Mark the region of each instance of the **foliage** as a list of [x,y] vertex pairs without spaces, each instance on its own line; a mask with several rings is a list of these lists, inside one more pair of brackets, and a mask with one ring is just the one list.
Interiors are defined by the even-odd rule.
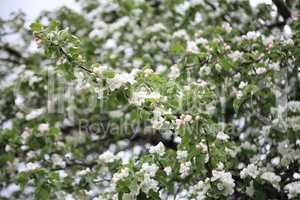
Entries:
[[[0,30],[4,37],[0,41],[0,49],[5,57],[1,58],[1,85],[0,118],[2,126],[0,133],[0,183],[1,187],[0,196],[5,199],[146,199],[295,199],[300,198],[300,130],[299,61],[300,25],[296,1],[273,0],[273,5],[261,4],[254,8],[246,1],[221,0],[217,1],[195,0],[185,1],[179,0],[149,1],[127,0],[111,0],[107,1],[80,1],[83,12],[77,13],[64,7],[54,12],[43,12],[36,22],[32,23],[29,30],[23,27],[18,20],[24,21],[22,13],[9,20],[1,20]],[[18,34],[23,42],[20,46],[7,43],[5,39],[11,31]]]

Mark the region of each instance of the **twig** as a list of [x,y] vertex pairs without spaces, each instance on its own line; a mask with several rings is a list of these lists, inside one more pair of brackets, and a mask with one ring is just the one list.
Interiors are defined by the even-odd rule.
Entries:
[[18,60],[9,58],[0,58],[0,61],[4,62],[8,62],[16,64],[20,64],[23,63]]
[[4,44],[0,46],[0,50],[1,49],[9,53],[10,54],[11,54],[18,58],[22,58],[22,54],[17,50],[7,44]]

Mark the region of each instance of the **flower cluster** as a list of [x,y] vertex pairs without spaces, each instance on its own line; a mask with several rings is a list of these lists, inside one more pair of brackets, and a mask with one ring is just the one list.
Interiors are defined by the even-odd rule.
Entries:
[[[299,199],[300,195],[300,135],[300,101],[298,92],[300,86],[299,59],[300,31],[299,16],[295,16],[297,5],[294,1],[275,1],[255,7],[247,1],[229,0],[219,1],[187,0],[183,1],[107,0],[79,1],[82,7],[79,13],[66,7],[40,16],[39,21],[32,24],[29,31],[23,27],[25,16],[16,14],[11,20],[1,20],[0,61],[0,91],[3,96],[0,101],[0,186],[0,199],[78,199],[111,200],[157,199],[193,200],[210,199]],[[5,39],[12,33],[18,33],[20,40],[17,46]]]

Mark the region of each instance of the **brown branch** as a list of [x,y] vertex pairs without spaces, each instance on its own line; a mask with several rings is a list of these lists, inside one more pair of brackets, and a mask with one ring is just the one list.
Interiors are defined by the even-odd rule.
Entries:
[[286,22],[284,21],[281,22],[277,22],[266,26],[268,27],[266,28],[272,29],[276,27],[282,28],[281,27],[285,26]]
[[279,14],[283,17],[285,22],[287,21],[287,19],[291,17],[291,13],[285,3],[281,0],[272,0],[272,1],[275,5],[277,8]]
[[[66,52],[65,51],[62,47],[59,47],[59,49],[61,52],[67,59],[71,64],[73,61],[69,54]],[[89,69],[88,69],[85,67],[81,65],[79,65],[77,66],[91,74],[94,74],[93,71],[92,71]]]
[[22,54],[20,53],[22,52],[20,52],[7,44],[4,44],[0,46],[0,50],[1,49],[14,56],[18,58],[23,58]]
[[283,17],[283,21],[280,21],[266,26],[270,29],[277,27],[283,28],[282,27],[286,24],[288,19],[291,17],[291,13],[289,9],[285,3],[281,0],[272,0],[272,1],[275,5],[277,8],[278,15],[279,14]]
[[66,163],[65,167],[62,167],[50,168],[50,171],[53,171],[64,170],[68,168],[76,166],[85,167],[91,168],[95,166],[96,165],[98,164],[96,162],[86,163],[82,161],[76,160],[72,161],[74,162],[66,162]]
[[209,178],[212,177],[212,169],[213,171],[212,167],[211,152],[209,143],[207,133],[205,133],[205,139],[207,147],[207,151],[209,158],[207,163],[205,163],[205,168],[206,168],[208,172],[208,176]]
[[10,31],[12,32],[8,32],[0,33],[0,37],[2,37],[10,35],[17,34],[17,31]]
[[9,58],[0,58],[0,62],[7,62],[15,64],[20,64],[23,63],[18,60],[13,59]]

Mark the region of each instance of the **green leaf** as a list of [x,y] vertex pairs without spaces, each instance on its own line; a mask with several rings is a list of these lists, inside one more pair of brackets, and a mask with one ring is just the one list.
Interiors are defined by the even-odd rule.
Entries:
[[227,58],[224,58],[219,60],[219,64],[224,68],[222,69],[228,70],[232,68],[233,66],[232,62]]
[[103,76],[106,78],[113,78],[115,75],[114,71],[110,70],[105,71],[103,72]]
[[55,20],[53,22],[52,20],[48,26],[48,30],[50,31],[52,31],[56,30],[59,24],[59,22]]
[[184,53],[185,51],[185,47],[186,45],[184,41],[182,40],[176,39],[178,40],[174,40],[171,44],[170,50],[171,52],[172,53],[176,55],[179,55]]
[[59,134],[59,129],[55,127],[51,127],[49,130],[49,135],[54,136],[60,135]]
[[49,192],[44,186],[45,185],[41,185],[37,187],[35,193],[35,199],[40,200],[46,200],[50,199]]
[[65,64],[60,64],[58,67],[59,69],[63,71],[64,75],[67,80],[71,80],[75,79],[74,71],[72,65],[67,63],[63,63]]
[[147,200],[147,196],[144,192],[140,192],[138,196],[137,195],[137,199],[142,200]]
[[2,153],[4,154],[0,155],[0,164],[4,164],[10,161],[13,161],[14,159],[14,154],[8,153]]
[[29,173],[25,172],[21,172],[17,177],[17,181],[21,188],[21,190],[24,190],[24,188],[27,182],[29,177]]
[[149,198],[149,200],[159,200],[162,198],[159,197],[159,193],[157,192],[155,192],[151,189],[148,194]]
[[41,24],[37,22],[35,22],[30,25],[31,30],[35,32],[38,32],[42,31],[42,27],[43,28]]

